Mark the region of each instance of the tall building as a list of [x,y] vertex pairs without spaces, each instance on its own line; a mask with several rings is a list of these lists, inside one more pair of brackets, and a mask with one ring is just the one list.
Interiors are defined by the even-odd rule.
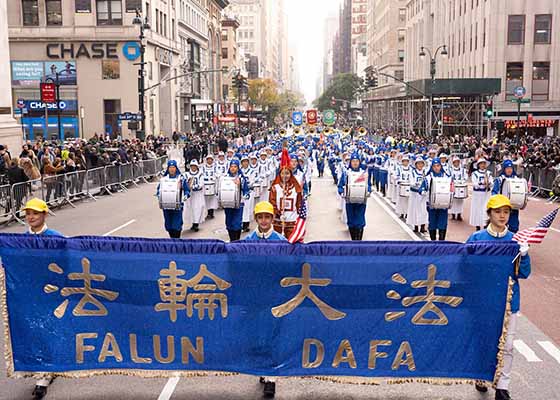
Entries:
[[513,133],[517,125],[517,104],[512,103],[514,89],[519,86],[525,86],[530,103],[521,105],[521,130],[537,134],[558,134],[560,115],[560,70],[557,63],[560,52],[560,42],[556,38],[560,29],[560,2],[555,0],[496,0],[463,2],[450,0],[409,0],[407,4],[407,21],[405,75],[407,80],[416,80],[430,77],[430,63],[429,56],[423,60],[418,56],[421,45],[433,53],[441,45],[447,45],[449,55],[446,59],[439,54],[436,60],[436,79],[466,79],[499,78],[502,82],[498,93],[494,98],[495,121],[503,121],[505,129]]
[[364,76],[364,71],[367,64],[367,20],[368,12],[367,10],[368,0],[352,0],[351,19],[351,31],[352,53],[352,64],[351,68],[352,72],[360,76]]
[[339,24],[337,34],[335,35],[333,47],[333,76],[343,73],[348,73],[352,72],[352,36],[351,32],[352,28],[352,0],[344,0],[344,2],[340,9],[339,16]]
[[[238,53],[238,47],[236,39],[238,29],[240,25],[239,20],[235,17],[225,17],[222,21],[222,30],[221,34],[222,44],[221,54],[222,60],[222,65],[227,68],[230,73],[228,75],[234,76],[237,70],[241,73],[245,63],[245,59],[241,60]],[[225,80],[223,83],[223,89],[224,99],[230,98],[231,81]]]
[[324,89],[327,89],[330,85],[332,79],[334,67],[333,62],[333,57],[334,41],[336,33],[338,18],[336,14],[331,14],[325,21],[324,31],[323,58],[322,76],[323,86]]

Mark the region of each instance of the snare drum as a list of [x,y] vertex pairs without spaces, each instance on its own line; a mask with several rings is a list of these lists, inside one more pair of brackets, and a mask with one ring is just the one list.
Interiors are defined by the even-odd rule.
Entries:
[[160,181],[159,186],[159,203],[160,209],[167,210],[180,210],[182,207],[182,199],[183,195],[182,190],[181,179],[171,179],[167,177],[163,177]]
[[255,185],[253,189],[254,197],[260,197],[261,195],[261,186],[259,185]]
[[432,177],[431,181],[430,190],[430,199],[429,197],[430,208],[435,209],[449,209],[451,206],[453,197],[453,193],[451,190],[452,185],[451,178],[445,177]]
[[523,210],[527,206],[528,198],[528,185],[526,180],[522,178],[506,178],[503,184],[503,188],[502,192],[505,196],[509,198],[513,209],[518,210]]
[[399,196],[402,197],[410,197],[410,184],[408,183],[403,182],[398,185],[399,187]]
[[207,196],[212,196],[216,194],[216,183],[214,182],[208,182],[204,184],[204,195]]
[[454,184],[454,198],[458,200],[463,200],[468,198],[468,187],[466,182],[462,181],[456,181]]
[[234,181],[238,178],[228,177],[230,176],[225,176],[220,179],[219,183],[218,194],[218,201],[219,205],[223,208],[231,208],[235,209],[240,208],[241,200],[241,193],[240,186]]

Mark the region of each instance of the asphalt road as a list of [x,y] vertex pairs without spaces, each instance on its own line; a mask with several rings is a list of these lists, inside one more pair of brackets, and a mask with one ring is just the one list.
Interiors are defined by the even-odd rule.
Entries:
[[[513,376],[511,391],[515,400],[560,399],[560,389],[557,384],[560,373],[560,351],[554,326],[560,319],[559,296],[536,292],[550,290],[557,294],[559,289],[560,270],[554,256],[558,240],[549,237],[552,258],[548,258],[547,250],[533,249],[533,274],[530,280],[522,283],[523,291],[522,309],[524,313],[519,320]],[[77,399],[82,400],[105,399],[185,399],[201,400],[208,399],[258,399],[263,396],[257,377],[246,376],[156,379],[144,379],[114,376],[78,380],[56,379],[49,389],[48,399]],[[62,232],[67,236],[86,235],[140,236],[160,238],[168,237],[163,228],[163,219],[154,196],[155,184],[142,184],[125,192],[82,202],[74,209],[69,207],[56,211],[56,216],[50,217],[49,226]],[[482,396],[470,386],[435,386],[416,384],[371,386],[363,385],[346,385],[299,379],[281,379],[277,384],[277,399],[313,399],[466,400],[493,399],[493,390]],[[335,188],[330,177],[313,180],[313,192],[310,198],[307,241],[322,240],[348,240],[349,236],[336,207]],[[374,194],[370,200],[367,211],[367,224],[364,240],[421,240],[395,216],[389,203]],[[7,380],[4,363],[0,363],[0,399],[29,399],[35,383],[31,379]],[[217,212],[215,219],[204,223],[198,233],[185,232],[182,238],[210,238],[227,239],[222,212]],[[471,230],[469,226],[450,226],[450,240],[464,240]],[[545,214],[539,209],[522,216],[523,225],[527,225]],[[0,230],[2,232],[23,232],[23,226],[11,225]],[[0,332],[0,351],[4,352],[4,337]],[[542,325],[552,333],[547,335],[541,330]],[[532,307],[539,308],[540,312],[530,314]],[[547,316],[549,323],[541,319],[541,315]]]

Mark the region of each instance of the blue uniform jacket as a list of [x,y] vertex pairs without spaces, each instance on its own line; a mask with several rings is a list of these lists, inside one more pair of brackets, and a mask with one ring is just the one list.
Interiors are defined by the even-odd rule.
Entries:
[[[519,210],[513,210],[512,208],[508,224],[508,227],[511,232],[516,233],[518,232],[520,224],[519,215]],[[503,184],[506,178],[512,178],[517,176],[514,172],[511,176],[507,177],[503,173],[499,177],[495,179],[493,188],[492,189],[492,195],[502,194],[502,190]]]
[[[530,255],[520,256],[519,270],[517,276],[515,273],[515,264],[511,264],[512,271],[511,272],[511,276],[514,280],[513,295],[511,305],[512,312],[515,313],[520,310],[520,289],[518,279],[527,279],[531,272],[531,264]],[[481,241],[511,241],[513,237],[513,232],[508,232],[504,237],[498,238],[493,236],[486,230],[481,230],[473,234],[467,239],[467,243]]]
[[251,233],[251,234],[247,236],[244,240],[249,241],[287,241],[287,239],[282,235],[273,230],[269,237],[268,238],[264,238],[258,235],[257,230],[256,230]]

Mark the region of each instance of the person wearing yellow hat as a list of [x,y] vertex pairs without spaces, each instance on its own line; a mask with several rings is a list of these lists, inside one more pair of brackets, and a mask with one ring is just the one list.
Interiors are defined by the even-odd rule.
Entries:
[[[56,236],[63,237],[63,235],[57,231],[47,227],[46,221],[49,209],[47,204],[42,200],[37,198],[33,198],[26,203],[22,211],[25,211],[25,217],[28,228],[28,233],[34,235]],[[38,380],[32,394],[35,399],[40,399],[46,396],[48,387],[54,378],[47,376]]]
[[258,202],[254,209],[254,213],[255,219],[258,225],[254,232],[247,236],[244,240],[252,240],[283,241],[288,240],[281,234],[275,231],[273,226],[274,212],[274,207],[270,202],[266,201]]
[[36,235],[57,236],[63,237],[63,235],[57,231],[47,227],[46,221],[49,209],[47,205],[44,201],[37,198],[33,198],[27,202],[22,211],[25,211],[25,217],[28,227],[28,233]]
[[[512,313],[510,317],[506,341],[503,358],[504,364],[500,377],[496,386],[495,400],[510,400],[509,389],[510,384],[513,359],[513,346],[517,325],[517,314],[520,309],[520,289],[518,279],[527,279],[531,272],[531,262],[528,253],[529,247],[527,243],[520,243],[520,255],[516,264],[512,266],[511,276],[514,281],[511,309]],[[470,236],[467,242],[488,241],[512,241],[514,234],[508,230],[508,224],[512,209],[511,201],[504,195],[499,194],[491,197],[487,203],[486,208],[489,221],[486,229],[478,231]],[[486,386],[476,385],[476,389],[481,392],[487,392]]]

